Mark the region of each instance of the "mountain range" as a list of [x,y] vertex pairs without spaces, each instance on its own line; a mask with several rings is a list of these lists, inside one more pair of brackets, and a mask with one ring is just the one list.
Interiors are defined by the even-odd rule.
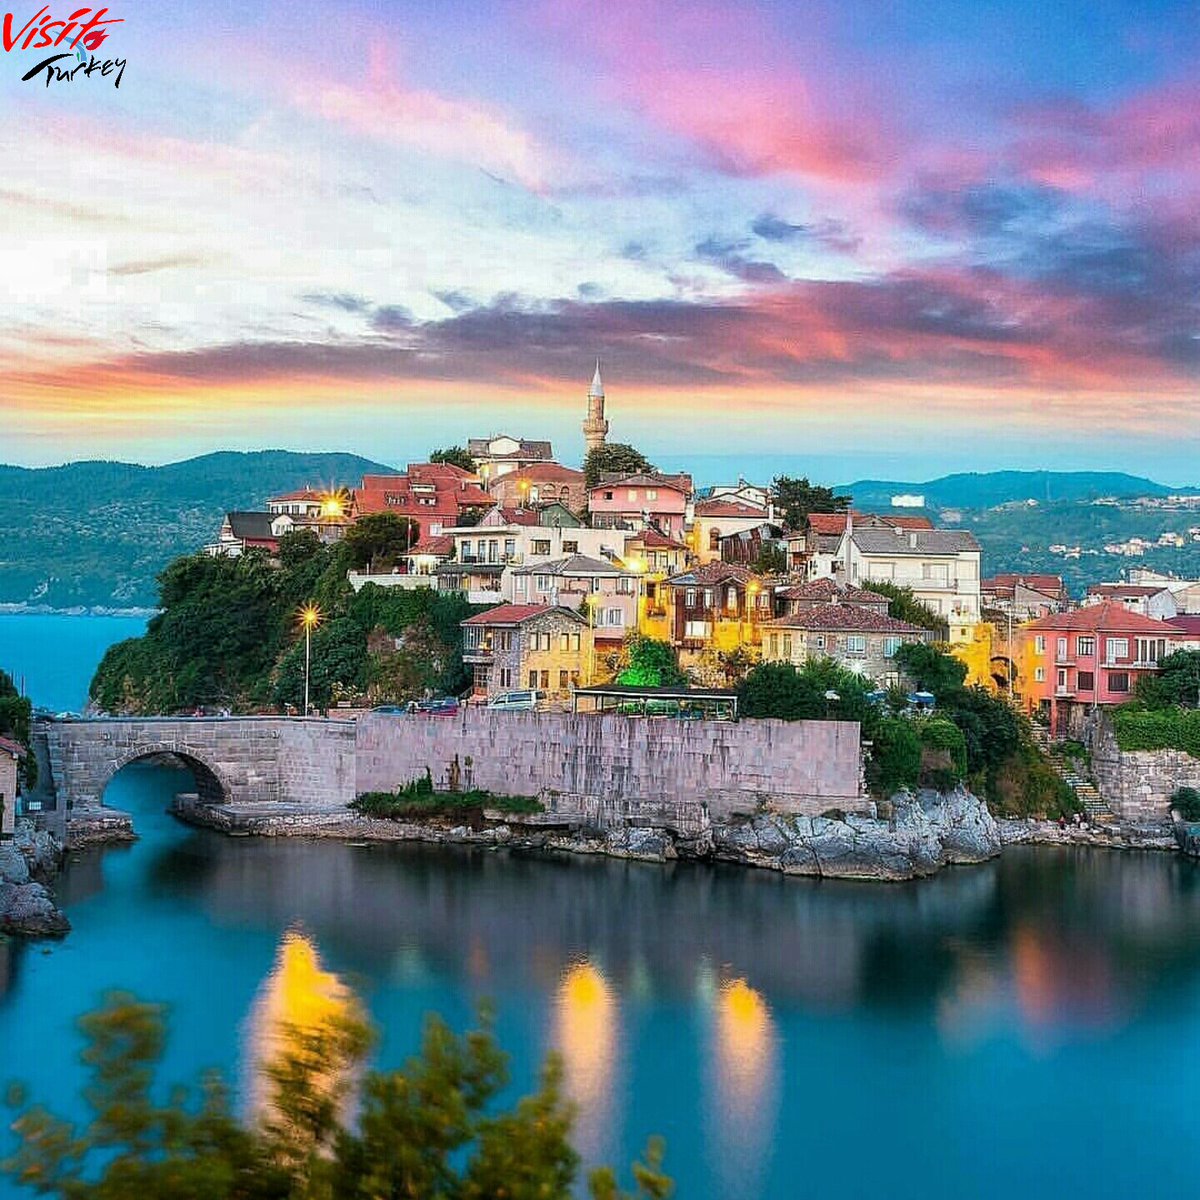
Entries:
[[[362,474],[396,469],[352,454],[269,451],[249,453],[221,452],[159,467],[90,460],[51,468],[0,467],[0,501],[6,514],[7,533],[0,547],[0,604],[74,608],[132,608],[154,606],[156,574],[177,555],[193,552],[214,539],[226,510],[261,509],[269,496],[304,486],[355,485]],[[1145,478],[1114,472],[1000,472],[955,474],[924,482],[861,480],[837,489],[852,495],[856,509],[887,512],[894,494],[922,495],[929,511],[959,510],[985,546],[984,571],[1051,569],[1060,561],[1045,556],[1045,540],[1067,540],[1058,530],[1073,527],[1105,534],[1152,531],[1165,520],[1161,513],[1141,515],[1091,507],[1090,500],[1106,496],[1159,497],[1192,489],[1172,489]],[[1108,561],[1098,558],[1069,570],[1077,584],[1115,573]],[[1001,505],[1016,505],[1013,511],[991,512]]]

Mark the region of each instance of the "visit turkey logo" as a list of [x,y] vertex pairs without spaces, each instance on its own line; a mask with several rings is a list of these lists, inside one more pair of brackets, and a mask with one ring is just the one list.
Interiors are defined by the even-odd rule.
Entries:
[[115,87],[119,88],[126,66],[125,58],[98,58],[96,54],[107,40],[112,26],[123,23],[123,18],[111,17],[107,7],[96,9],[85,7],[71,11],[65,19],[56,18],[52,6],[46,5],[19,27],[20,18],[10,12],[5,15],[2,29],[4,53],[51,49],[58,51],[40,60],[21,76],[23,82],[44,81],[45,86],[74,83],[78,79],[111,79]]

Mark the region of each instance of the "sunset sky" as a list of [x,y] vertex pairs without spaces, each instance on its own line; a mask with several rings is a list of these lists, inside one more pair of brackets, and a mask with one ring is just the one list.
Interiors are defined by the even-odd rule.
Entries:
[[[560,460],[579,460],[584,397],[596,354],[602,357],[613,439],[634,442],[667,466],[689,460],[791,466],[834,481],[871,473],[920,478],[954,469],[1107,467],[1200,484],[1200,4],[1016,0],[760,0],[756,3],[565,0],[411,3],[111,2],[112,32],[96,56],[128,59],[120,90],[98,76],[48,87],[20,77],[48,51],[0,51],[1,461],[40,464],[95,456],[159,463],[216,448],[346,449],[391,463],[493,431],[553,439]],[[42,6],[6,4],[19,28]]]

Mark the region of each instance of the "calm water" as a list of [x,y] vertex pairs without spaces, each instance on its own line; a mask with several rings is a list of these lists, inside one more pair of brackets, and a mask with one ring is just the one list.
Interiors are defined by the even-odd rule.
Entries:
[[62,945],[0,949],[0,1063],[57,1105],[71,1105],[80,1080],[72,1022],[106,987],[121,986],[173,1005],[172,1078],[215,1063],[240,1079],[256,1027],[249,1022],[288,928],[303,928],[328,969],[361,991],[382,1031],[379,1059],[392,1065],[415,1047],[423,1013],[436,1009],[461,1026],[483,996],[494,998],[518,1086],[527,1086],[544,1051],[559,1047],[582,1112],[578,1140],[588,1157],[626,1160],[651,1132],[663,1132],[681,1197],[1109,1196],[1190,1194],[1194,1187],[1196,1080],[1200,1067],[1200,871],[1172,857],[1055,851],[1008,852],[1002,861],[913,885],[879,886],[783,879],[764,872],[582,860],[547,861],[501,853],[229,839],[179,826],[161,811],[186,774],[131,766],[111,786],[110,799],[134,811],[143,840],[133,847],[78,855],[60,889],[75,930]]

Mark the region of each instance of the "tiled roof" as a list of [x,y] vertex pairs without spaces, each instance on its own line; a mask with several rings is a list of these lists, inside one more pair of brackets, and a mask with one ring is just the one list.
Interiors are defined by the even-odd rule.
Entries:
[[438,535],[424,538],[415,544],[408,553],[412,555],[448,556],[454,552],[454,539],[449,536]]
[[537,526],[540,522],[539,512],[535,509],[527,508],[511,508],[497,505],[496,510],[503,519],[505,524],[523,526]]
[[1122,632],[1153,634],[1169,637],[1180,636],[1182,632],[1170,623],[1132,612],[1116,601],[1109,600],[1064,613],[1051,614],[1022,626],[1022,630],[1041,632],[1045,631]]
[[242,512],[227,512],[227,520],[234,538],[244,540],[260,540],[271,541],[276,539],[272,529],[272,522],[277,516],[268,512]]
[[756,573],[743,566],[719,561],[714,561],[667,579],[666,583],[673,586],[713,586],[731,579],[744,584],[761,579]]
[[598,559],[586,555],[578,554],[558,559],[525,565],[514,569],[512,574],[539,574],[564,576],[579,575],[601,575],[618,577],[633,574],[610,562]]
[[[497,434],[487,438],[470,438],[468,444],[468,452],[474,458],[483,458],[499,461],[514,458],[536,458],[548,460],[552,458],[552,443],[545,440],[528,440],[511,437],[503,434]],[[493,453],[489,451],[490,444],[506,438],[518,443],[518,449],[507,454]]]
[[306,487],[269,498],[268,503],[275,503],[305,501],[319,503],[324,499],[324,494],[317,492],[314,488]]
[[2,736],[0,736],[0,750],[14,757],[24,757],[26,753],[25,749],[15,741]]
[[978,552],[980,547],[973,535],[968,532],[955,530],[875,528],[856,528],[853,532],[854,543],[861,553],[871,555],[951,555],[963,552]]
[[872,609],[848,604],[819,604],[786,616],[763,623],[769,626],[817,631],[846,631],[925,635],[931,632]]
[[583,624],[587,623],[586,619],[572,609],[541,604],[503,604],[495,608],[468,618],[459,623],[463,625],[518,625],[532,619],[555,613],[568,615]]
[[[931,530],[933,526],[930,518],[914,516],[899,516],[865,513],[851,509],[851,515],[856,528],[860,526],[865,528],[882,526],[894,528]],[[814,534],[839,535],[844,531],[846,523],[846,512],[838,513],[813,513],[808,516],[809,528]]]
[[1132,597],[1147,597],[1158,594],[1168,589],[1166,584],[1148,585],[1113,584],[1093,584],[1088,587],[1086,594],[1111,597],[1125,596]]
[[981,580],[981,590],[988,591],[1012,590],[1018,583],[1027,588],[1052,594],[1062,592],[1064,588],[1062,577],[1050,574],[1038,574],[1001,573]]
[[584,479],[584,473],[552,461],[544,461],[497,477],[489,486],[493,488],[499,483],[527,481],[531,483],[548,482],[582,483]]
[[640,473],[626,475],[618,474],[601,476],[601,481],[588,490],[592,492],[602,488],[625,487],[667,488],[687,495],[691,491],[691,477],[685,474],[667,475]]
[[669,537],[658,530],[651,527],[625,538],[627,542],[639,542],[647,549],[676,549],[684,550],[688,549],[684,544]]
[[698,517],[707,517],[752,518],[765,521],[766,517],[766,510],[740,501],[730,501],[723,499],[715,499],[702,502],[696,505],[694,514]]
[[790,600],[804,600],[832,602],[837,601],[852,604],[889,604],[889,598],[881,594],[852,586],[840,587],[836,581],[828,578],[822,578],[786,588],[776,593],[782,598]]
[[1170,618],[1167,623],[1181,630],[1190,638],[1200,638],[1200,615],[1194,614],[1181,614]]

